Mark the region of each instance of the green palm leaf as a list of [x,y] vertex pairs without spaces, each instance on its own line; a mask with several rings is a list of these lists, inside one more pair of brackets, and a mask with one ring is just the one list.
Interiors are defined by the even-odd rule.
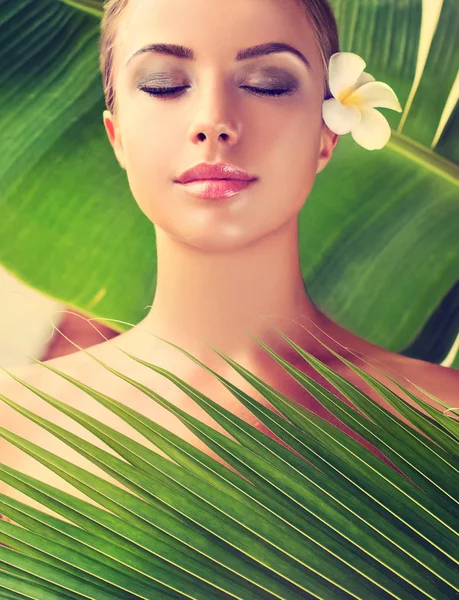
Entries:
[[[135,428],[167,454],[167,458],[10,374],[19,382],[93,433],[117,453],[118,457],[39,416],[1,394],[2,400],[73,448],[125,486],[125,490],[0,427],[0,435],[28,453],[97,502],[100,508],[1,464],[0,479],[65,518],[66,522],[1,494],[0,511],[16,523],[0,523],[0,540],[10,547],[0,548],[0,588],[16,598],[38,578],[45,594],[51,589],[56,597],[203,598],[451,598],[459,593],[457,493],[459,478],[454,462],[458,447],[451,444],[453,436],[437,417],[458,423],[435,409],[424,418],[429,427],[437,426],[438,445],[398,419],[284,336],[316,370],[341,386],[344,394],[363,414],[357,412],[280,357],[266,345],[254,338],[323,405],[359,435],[384,451],[398,471],[336,427],[287,398],[216,349],[219,354],[278,410],[279,415],[256,401],[183,350],[176,347],[218,378],[248,409],[278,437],[282,444],[234,415],[172,373],[128,354],[131,358],[164,375],[182,389],[230,434],[233,440],[186,413],[149,388],[91,357],[177,416],[226,462],[226,466],[141,414],[47,364],[39,364],[76,385]],[[389,389],[365,373],[366,380],[389,396]],[[415,407],[406,416],[412,422],[423,414]],[[398,405],[409,404],[391,392]]]
[[[338,23],[342,50],[356,52],[366,59],[368,71],[395,89],[405,113],[384,112],[394,129],[390,143],[380,152],[368,152],[356,145],[349,136],[343,136],[327,169],[318,176],[313,190],[299,216],[301,267],[312,301],[333,320],[375,344],[433,362],[443,361],[459,332],[459,305],[457,232],[459,225],[459,172],[457,152],[458,119],[456,105],[439,139],[434,139],[457,70],[459,13],[457,0],[445,0],[425,67],[415,95],[410,95],[416,72],[422,14],[422,0],[332,0]],[[0,33],[3,61],[0,89],[0,123],[2,127],[2,161],[0,165],[0,264],[32,286],[98,319],[107,316],[137,324],[145,315],[143,307],[152,303],[156,286],[155,229],[133,200],[127,181],[114,156],[100,121],[105,104],[98,64],[98,45],[102,0],[18,0],[14,2],[0,1]],[[113,325],[122,331],[126,325]]]
[[[87,502],[5,465],[0,465],[0,479],[59,515],[54,517],[0,493],[0,512],[14,521],[0,524],[0,598],[141,598],[252,599],[349,598],[450,599],[459,596],[458,421],[450,405],[437,401],[446,411],[432,407],[399,385],[413,401],[411,405],[371,376],[338,356],[416,428],[410,427],[285,336],[295,350],[351,403],[351,407],[254,338],[307,391],[378,454],[293,401],[214,348],[277,412],[270,410],[183,350],[174,346],[214,376],[278,439],[273,439],[234,415],[172,373],[126,353],[131,358],[169,379],[221,425],[230,437],[217,432],[144,385],[97,361],[176,416],[226,464],[219,462],[136,411],[43,362],[44,367],[79,387],[130,425],[166,454],[167,458],[12,375],[17,381],[97,436],[115,455],[34,414],[2,394],[1,400],[66,443],[124,486],[124,490],[0,426],[0,435],[62,477],[94,501]],[[394,88],[406,112],[386,115],[395,131],[385,150],[370,154],[343,137],[325,176],[320,176],[299,218],[301,267],[313,301],[335,320],[377,344],[438,363],[450,349],[458,331],[457,232],[459,218],[458,115],[456,104],[441,136],[437,127],[457,70],[459,9],[456,0],[446,0],[417,91],[413,95],[422,12],[422,0],[332,0],[339,26],[342,48],[364,56],[368,71]],[[0,165],[2,264],[33,286],[98,318],[107,314],[136,323],[144,316],[139,307],[151,303],[155,287],[154,227],[137,208],[101,128],[103,97],[97,58],[101,0],[18,0],[14,3],[0,0],[0,34],[4,64],[0,94],[3,160]],[[86,277],[89,263],[95,277]]]

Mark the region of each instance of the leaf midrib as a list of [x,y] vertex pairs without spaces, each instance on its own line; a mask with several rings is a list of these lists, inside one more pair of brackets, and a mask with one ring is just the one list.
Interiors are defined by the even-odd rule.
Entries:
[[397,152],[422,165],[424,169],[433,172],[459,187],[459,166],[423,145],[409,138],[398,132],[392,131],[391,138],[388,143],[388,147]]

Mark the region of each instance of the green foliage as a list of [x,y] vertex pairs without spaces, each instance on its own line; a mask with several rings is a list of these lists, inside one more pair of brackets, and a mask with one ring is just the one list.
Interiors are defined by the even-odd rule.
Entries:
[[[168,371],[130,356],[173,382],[224,428],[229,437],[207,426],[149,388],[101,363],[182,421],[223,463],[218,461],[136,411],[43,362],[41,366],[68,380],[128,423],[169,458],[15,377],[27,388],[97,436],[115,455],[36,415],[3,394],[0,399],[66,443],[124,486],[124,490],[0,426],[0,436],[41,462],[98,504],[92,504],[2,464],[0,479],[60,516],[56,517],[0,494],[0,512],[15,522],[0,521],[0,595],[1,599],[161,598],[225,599],[386,598],[450,600],[459,596],[458,449],[459,423],[452,407],[434,408],[400,386],[414,402],[410,404],[351,363],[347,363],[414,427],[409,426],[286,337],[304,359],[352,403],[351,407],[259,342],[324,408],[386,457],[384,461],[341,430],[286,397],[223,354],[217,352],[277,410],[272,411],[183,351],[218,379],[275,437],[267,436]],[[139,322],[155,294],[156,266],[154,227],[137,208],[102,130],[101,115],[104,107],[97,52],[102,2],[95,0],[18,0],[14,2],[0,1],[0,35],[3,57],[0,109],[2,160],[0,164],[0,263],[27,283],[92,316]],[[394,130],[389,146],[376,153],[363,150],[346,137],[341,139],[332,162],[318,179],[299,217],[302,272],[313,301],[336,321],[375,343],[438,363],[447,354],[458,332],[457,239],[459,216],[458,118],[457,105],[436,145],[433,140],[457,67],[459,48],[453,42],[459,21],[459,6],[455,0],[444,0],[442,12],[418,90],[404,115],[386,114]],[[367,60],[367,71],[396,90],[403,107],[408,103],[416,67],[422,11],[421,0],[333,0],[343,49],[356,52]]]
[[[9,590],[4,597],[61,598],[238,598],[242,600],[264,598],[350,598],[451,599],[459,593],[458,453],[459,423],[453,413],[430,407],[400,385],[415,403],[411,405],[344,358],[339,357],[422,432],[417,432],[281,333],[300,355],[352,402],[348,405],[280,357],[260,340],[253,338],[333,415],[386,456],[385,461],[335,426],[285,396],[222,353],[213,349],[261,394],[279,414],[249,396],[181,348],[175,347],[217,378],[278,440],[272,438],[233,414],[172,373],[125,352],[127,356],[171,380],[222,426],[231,438],[196,419],[160,395],[85,352],[105,368],[144,392],[148,398],[169,410],[225,462],[223,464],[140,413],[45,363],[36,362],[80,388],[130,425],[167,455],[168,459],[83,412],[13,376],[19,382],[97,436],[115,455],[44,419],[3,395],[1,400],[48,431],[124,485],[128,492],[0,426],[0,435],[54,471],[98,504],[93,505],[5,465],[0,465],[0,479],[65,518],[67,522],[0,494],[0,511],[15,523],[0,522],[0,541],[10,547],[0,547],[0,590]],[[429,407],[427,415],[415,406]]]
[[[402,115],[382,109],[394,129],[390,143],[381,151],[369,152],[356,145],[349,136],[342,136],[330,165],[319,176],[299,216],[301,268],[311,298],[318,307],[340,325],[378,345],[432,362],[443,361],[459,332],[458,291],[459,168],[457,164],[457,106],[436,145],[432,142],[457,70],[459,47],[454,43],[459,21],[459,5],[456,0],[445,0],[418,91],[408,104],[416,69],[422,17],[422,0],[332,0],[338,21],[342,50],[358,52],[367,61],[367,71],[393,88],[406,112]],[[4,1],[0,3],[0,37],[4,56],[0,92],[0,121],[2,128],[2,160],[0,166],[0,263],[28,284],[91,316],[138,323],[145,315],[145,306],[151,305],[156,287],[155,229],[137,206],[106,137],[101,116],[105,107],[97,57],[102,0],[22,0]]]

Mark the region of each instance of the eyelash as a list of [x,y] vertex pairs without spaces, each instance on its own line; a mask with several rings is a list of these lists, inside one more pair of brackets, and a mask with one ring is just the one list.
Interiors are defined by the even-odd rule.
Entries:
[[[177,87],[169,87],[171,88],[163,87],[152,88],[148,87],[140,87],[141,90],[147,93],[152,96],[157,97],[169,97],[174,95],[175,91],[185,89],[189,86],[179,86]],[[249,86],[240,86],[244,89],[255,90],[251,92],[262,96],[280,96],[285,95],[295,90],[292,89],[282,89],[278,90],[274,89],[257,88]]]

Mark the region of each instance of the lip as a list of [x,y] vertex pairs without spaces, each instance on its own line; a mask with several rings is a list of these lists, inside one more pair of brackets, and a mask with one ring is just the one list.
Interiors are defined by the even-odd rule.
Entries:
[[210,179],[206,180],[194,180],[187,183],[179,184],[190,194],[196,197],[207,199],[229,198],[241,192],[254,182],[256,180],[218,179]]
[[249,173],[229,163],[219,162],[221,163],[201,163],[187,170],[180,175],[176,182],[186,184],[193,181],[216,180],[251,181],[257,179],[257,176]]

